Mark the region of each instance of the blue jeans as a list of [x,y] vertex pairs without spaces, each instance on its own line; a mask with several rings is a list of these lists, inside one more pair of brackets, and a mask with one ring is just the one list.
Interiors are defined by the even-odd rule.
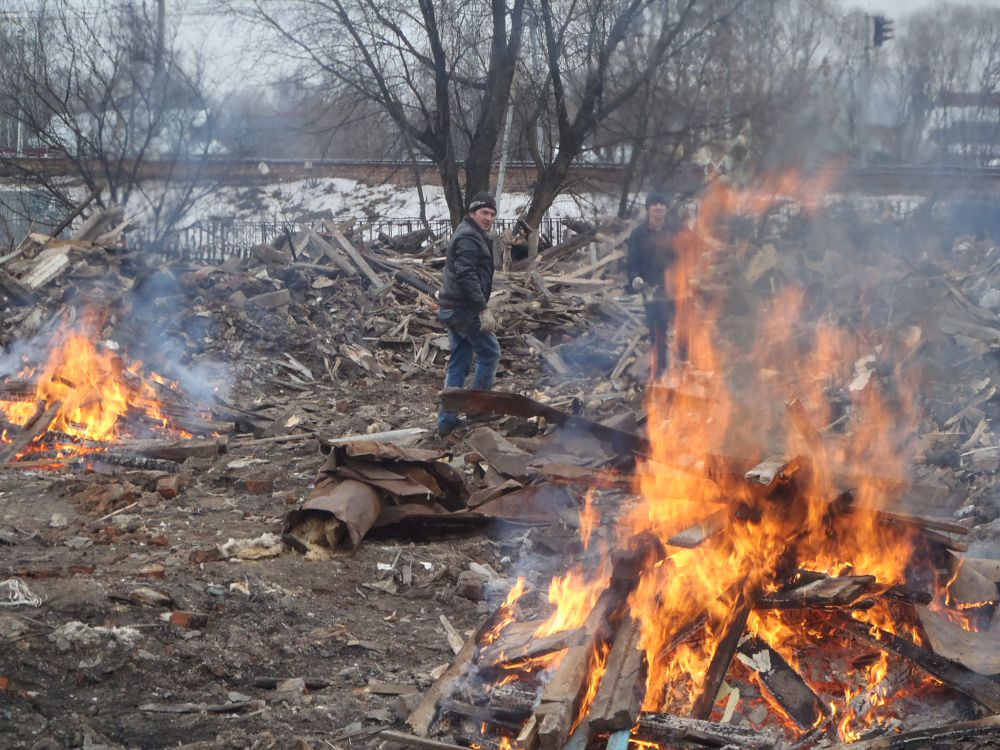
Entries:
[[[472,385],[473,389],[490,390],[493,386],[501,352],[497,337],[492,333],[483,332],[480,328],[479,314],[475,311],[458,308],[440,308],[439,319],[447,326],[450,345],[450,355],[444,384],[446,388],[463,388],[472,365],[474,355],[476,359],[476,366]],[[453,427],[458,421],[458,412],[447,411],[442,408],[439,412],[438,423],[440,427]]]

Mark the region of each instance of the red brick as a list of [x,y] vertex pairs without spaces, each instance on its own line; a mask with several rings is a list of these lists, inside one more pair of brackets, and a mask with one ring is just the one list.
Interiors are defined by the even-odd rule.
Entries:
[[183,482],[181,476],[177,474],[173,474],[162,478],[157,481],[156,491],[163,499],[172,499],[178,496],[181,492],[183,488]]
[[170,620],[170,624],[180,628],[202,628],[206,626],[208,622],[208,615],[203,613],[177,610],[171,613]]

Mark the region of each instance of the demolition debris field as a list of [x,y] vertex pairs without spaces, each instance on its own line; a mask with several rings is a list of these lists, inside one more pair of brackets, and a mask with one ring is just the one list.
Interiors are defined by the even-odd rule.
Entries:
[[[495,716],[466,689],[449,694],[439,679],[491,622],[520,576],[528,592],[519,607],[544,620],[549,579],[615,541],[616,527],[636,507],[636,456],[649,456],[649,394],[692,408],[724,380],[733,394],[768,392],[752,406],[761,423],[740,426],[762,449],[746,469],[761,486],[798,470],[787,454],[795,441],[767,434],[775,416],[788,413],[806,443],[837,445],[865,439],[855,417],[876,390],[899,406],[902,381],[918,383],[907,436],[896,436],[908,467],[897,522],[934,518],[920,527],[936,554],[966,556],[975,575],[949,601],[995,642],[1000,536],[1000,438],[991,427],[1000,407],[1000,247],[919,216],[890,224],[861,215],[815,215],[784,201],[762,215],[730,218],[700,250],[696,295],[702,310],[713,310],[711,335],[738,353],[721,371],[678,367],[658,389],[647,388],[641,299],[623,293],[624,222],[586,228],[527,267],[513,263],[496,275],[503,353],[497,389],[526,397],[501,404],[510,415],[442,440],[433,431],[448,342],[434,315],[443,246],[422,234],[366,248],[349,226],[325,222],[218,265],[142,256],[128,249],[120,215],[85,205],[67,240],[34,235],[3,261],[0,284],[6,302],[0,332],[7,354],[0,389],[5,425],[0,506],[0,580],[8,580],[10,606],[0,607],[0,744],[6,747],[373,748],[389,742],[378,731],[412,733],[429,696],[434,710],[426,727],[437,740],[499,746],[497,728],[516,738],[533,707]],[[784,747],[806,734],[775,719],[741,672],[728,678],[743,694],[699,709],[710,725],[678,728],[660,715],[644,718],[646,730],[666,747],[745,741],[763,724]],[[966,693],[943,687],[900,702],[882,732],[955,724],[997,713],[992,689],[961,673]],[[311,536],[295,525],[330,481],[379,500],[368,524],[320,522]],[[158,418],[147,404],[126,406],[118,420],[128,433],[98,432],[82,413],[112,377],[168,407]],[[829,374],[798,368],[818,322],[857,333],[856,345],[836,354]],[[89,342],[95,378],[60,354],[78,333]],[[778,332],[763,321],[794,298],[801,317]],[[836,594],[853,606],[869,583],[839,580]],[[957,733],[953,747],[988,747],[995,738]],[[962,663],[989,683],[1000,667]],[[770,347],[766,367],[750,356],[753,341]],[[683,544],[698,545],[715,532],[707,519],[703,527]],[[854,644],[860,662],[878,650],[860,636]],[[843,740],[833,720],[822,728],[831,744]],[[620,639],[635,638],[635,624],[623,623]],[[720,433],[718,454],[735,447]],[[487,737],[467,735],[486,720]]]

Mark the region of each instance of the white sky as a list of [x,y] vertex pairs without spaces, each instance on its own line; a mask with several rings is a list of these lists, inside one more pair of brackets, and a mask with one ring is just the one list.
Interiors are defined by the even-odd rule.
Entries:
[[[943,5],[942,0],[847,0],[844,4],[845,6],[859,8],[871,14],[882,14],[894,18],[898,18],[915,11],[931,9],[935,6]],[[1000,0],[964,0],[970,4],[1000,7]]]

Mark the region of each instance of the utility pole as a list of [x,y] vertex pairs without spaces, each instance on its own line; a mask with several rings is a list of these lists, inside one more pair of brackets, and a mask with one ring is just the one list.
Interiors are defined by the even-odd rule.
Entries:
[[154,57],[154,68],[155,80],[159,81],[162,76],[164,67],[165,45],[165,14],[166,16],[165,4],[166,0],[157,0],[156,31],[156,35]]
[[512,125],[514,104],[517,94],[517,68],[515,67],[505,119],[501,148],[501,154],[496,189],[497,216],[499,216],[504,192],[505,176],[509,154],[509,142]]

